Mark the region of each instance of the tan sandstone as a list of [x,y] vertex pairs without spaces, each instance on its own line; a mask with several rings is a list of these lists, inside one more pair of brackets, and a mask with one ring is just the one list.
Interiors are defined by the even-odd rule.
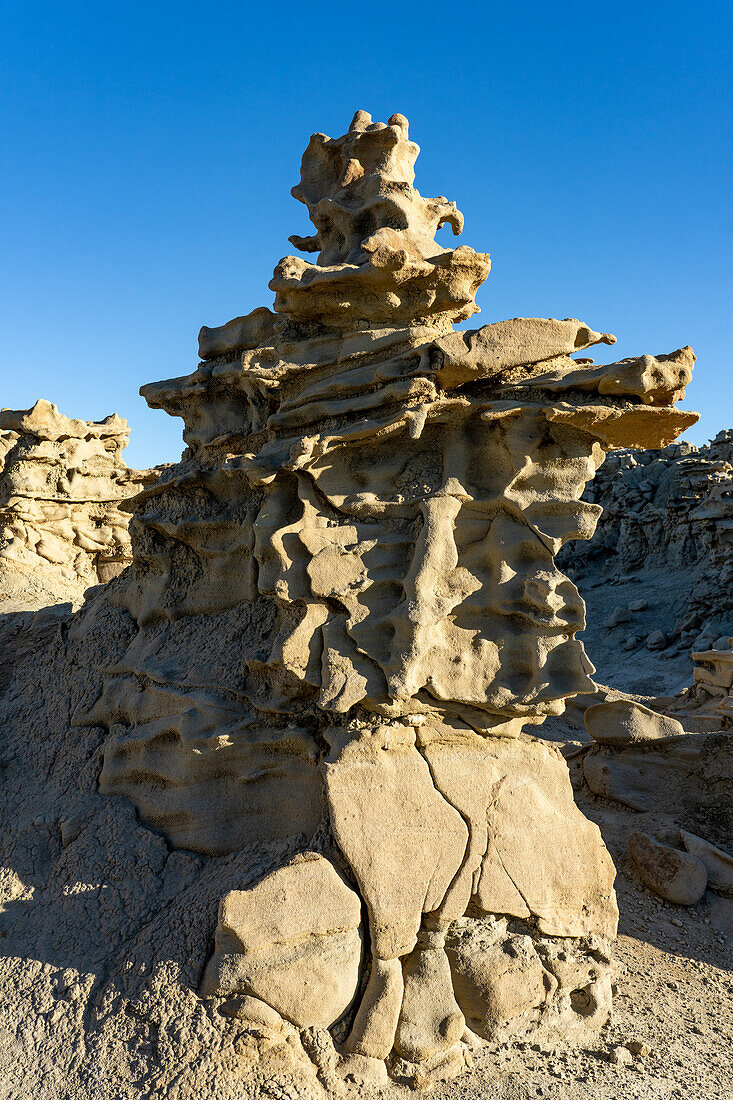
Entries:
[[694,905],[704,894],[708,881],[707,869],[704,863],[692,854],[657,842],[653,838],[642,832],[633,832],[629,839],[629,852],[643,884],[667,901],[682,905]]
[[217,927],[215,952],[208,964],[201,988],[203,996],[239,994],[260,998],[289,1021],[301,1027],[330,1027],[343,1015],[356,994],[361,954],[361,902],[329,861],[315,854],[279,869],[247,891],[232,891],[222,899]]
[[124,501],[156,478],[155,472],[128,469],[121,457],[129,435],[126,421],[114,414],[97,423],[68,418],[47,400],[39,399],[30,410],[0,410],[0,438],[2,442],[2,462],[0,466],[0,559],[5,569],[14,572],[20,589],[24,578],[37,577],[51,586],[53,577],[80,589],[112,579],[132,561],[127,515],[120,509]]
[[[75,720],[108,725],[101,789],[126,796],[173,842],[206,852],[231,852],[249,841],[313,844],[325,827],[350,867],[367,908],[372,959],[345,1045],[354,1073],[368,1073],[369,1061],[394,1058],[405,1076],[434,1081],[466,1067],[463,1020],[446,945],[451,925],[473,907],[482,920],[508,913],[525,924],[527,965],[511,971],[518,1005],[532,1000],[533,1026],[571,1032],[601,1026],[610,1000],[598,991],[592,1011],[558,979],[542,978],[554,992],[536,1005],[537,957],[563,954],[554,944],[612,940],[617,922],[612,865],[597,830],[577,812],[565,763],[558,752],[519,733],[563,710],[567,697],[594,691],[591,665],[575,635],[584,625],[584,601],[553,560],[565,543],[591,537],[600,511],[580,498],[610,448],[664,445],[695,418],[675,410],[695,358],[689,350],[598,367],[571,355],[616,339],[573,319],[516,318],[457,334],[450,327],[475,312],[475,290],[490,272],[488,255],[436,245],[433,234],[446,221],[459,234],[464,222],[453,202],[423,198],[413,187],[417,148],[401,115],[384,125],[358,111],[345,136],[311,138],[294,195],[307,205],[316,233],[293,244],[318,256],[315,264],[287,256],[274,271],[275,313],[263,308],[200,335],[201,365],[190,375],[143,387],[148,402],[184,419],[185,461],[131,503],[135,566],[126,599],[138,631],[92,709]],[[582,985],[606,988],[608,946]],[[463,929],[463,954],[484,935],[480,923]],[[312,1018],[306,992],[302,1008],[288,1007],[289,1020]],[[266,966],[258,977],[257,995],[268,1000]]]
[[[200,1011],[212,1031],[221,1021],[258,1020],[233,1048],[259,1089],[278,1079],[289,1046],[300,1092],[352,1080],[384,1084],[385,1074],[424,1087],[467,1070],[481,1043],[543,1038],[588,1043],[610,1018],[611,948],[618,920],[613,866],[598,829],[580,814],[560,751],[525,732],[562,713],[568,699],[594,693],[593,668],[577,635],[585,628],[585,602],[555,559],[566,543],[591,538],[602,509],[582,495],[610,450],[664,446],[697,418],[675,409],[695,360],[690,349],[599,366],[574,354],[615,339],[576,319],[516,318],[458,334],[451,327],[476,313],[475,293],[490,271],[489,257],[466,246],[443,248],[433,238],[443,223],[461,233],[463,216],[447,198],[425,198],[413,187],[417,149],[400,114],[380,124],[358,111],[344,136],[312,135],[293,195],[307,205],[316,233],[290,241],[317,261],[286,257],[274,268],[274,312],[264,307],[200,334],[201,361],[191,373],[142,387],[147,403],[183,419],[186,452],[126,504],[133,565],[64,629],[59,645],[92,672],[65,705],[73,744],[97,737],[87,767],[111,812],[138,810],[157,875],[191,860],[191,899],[204,895],[199,878],[225,882],[218,916],[203,906],[191,937],[205,970]],[[85,835],[86,800],[64,826],[70,849]],[[583,762],[586,776],[604,769],[614,747],[594,745]],[[663,752],[691,737],[652,741]]]

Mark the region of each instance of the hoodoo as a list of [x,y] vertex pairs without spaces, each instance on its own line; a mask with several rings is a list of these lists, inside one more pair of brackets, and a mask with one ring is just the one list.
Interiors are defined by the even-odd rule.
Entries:
[[612,447],[664,447],[696,418],[676,409],[695,359],[690,348],[599,366],[574,354],[616,339],[574,319],[516,318],[457,333],[452,326],[476,313],[474,294],[490,271],[488,254],[437,245],[434,234],[445,222],[460,234],[464,218],[446,198],[424,199],[413,187],[417,147],[401,114],[378,124],[360,110],[344,137],[312,136],[293,195],[307,205],[316,233],[290,240],[317,261],[285,257],[274,272],[275,313],[263,308],[200,335],[201,364],[193,374],[142,388],[148,403],[184,419],[184,461],[131,501],[134,575],[126,597],[138,631],[85,720],[109,727],[101,787],[126,796],[173,845],[207,853],[230,853],[256,840],[289,839],[297,856],[253,888],[223,897],[215,948],[202,981],[203,996],[255,998],[299,1027],[346,1028],[340,1048],[345,1072],[378,1079],[386,1064],[394,1076],[427,1082],[462,1070],[472,1043],[535,1034],[582,1037],[607,1021],[611,998],[609,954],[617,923],[613,867],[597,828],[578,811],[560,751],[523,731],[562,711],[566,698],[592,689],[592,667],[575,635],[584,625],[584,601],[553,560],[567,540],[591,537],[601,509],[580,499],[585,486]]
[[[94,1007],[83,1014],[91,1039],[85,1081],[93,1080],[99,1054],[117,1066],[127,1033],[147,1035],[156,1095],[179,1095],[186,1020],[199,1020],[184,1096],[199,1095],[215,1074],[230,1074],[232,1095],[243,1096],[232,1050],[250,1052],[240,1028],[250,1026],[253,1074],[267,1083],[288,1059],[330,1094],[390,1077],[422,1086],[465,1071],[475,1049],[517,1040],[588,1043],[611,1011],[611,951],[617,928],[614,867],[597,827],[576,806],[565,758],[537,729],[573,696],[594,692],[593,669],[576,634],[585,627],[585,603],[554,557],[569,540],[591,538],[602,508],[581,498],[609,449],[666,447],[697,417],[676,410],[695,361],[691,348],[596,366],[585,349],[616,340],[576,319],[513,318],[463,332],[452,327],[477,312],[474,294],[490,273],[488,254],[436,244],[439,227],[464,228],[455,202],[421,196],[413,185],[417,147],[401,114],[382,124],[360,110],[342,138],[312,135],[293,194],[306,205],[316,232],[290,241],[316,261],[287,256],[274,269],[274,303],[199,334],[200,363],[191,374],[142,387],[148,403],[183,419],[186,452],[129,500],[115,492],[113,507],[131,515],[132,566],[42,639],[30,618],[17,626],[25,646],[39,645],[38,679],[49,695],[18,687],[13,722],[52,756],[63,851],[77,842],[78,882],[98,881],[101,913],[117,905],[113,935],[75,909],[77,890],[60,877],[55,904],[66,941],[43,937],[45,957],[70,968],[77,929],[101,939],[93,961]],[[63,446],[88,463],[75,477],[87,500],[97,496],[96,469],[112,476],[122,422],[61,427]],[[56,414],[32,412],[0,424],[39,443],[11,442],[4,477],[18,487],[27,464],[56,461]],[[94,537],[76,524],[74,568],[118,559],[105,525]],[[32,552],[54,544],[40,529]],[[29,524],[16,505],[18,541]]]

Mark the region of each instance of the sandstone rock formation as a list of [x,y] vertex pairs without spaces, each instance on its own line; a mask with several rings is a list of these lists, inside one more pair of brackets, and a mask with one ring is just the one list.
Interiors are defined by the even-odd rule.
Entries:
[[221,901],[215,951],[202,982],[202,993],[212,995],[242,994],[263,1000],[284,1018],[299,1027],[331,1027],[342,1017],[356,996],[362,950],[361,933],[361,901],[328,860],[317,854],[277,869],[248,891],[231,891]]
[[733,718],[733,637],[720,637],[712,645],[697,652],[693,651],[691,655],[695,665],[693,671],[693,687],[678,705],[679,710],[698,710],[702,709],[728,726]]
[[31,575],[38,578],[45,589],[52,589],[54,580],[82,589],[117,576],[132,560],[128,527],[129,517],[121,511],[121,503],[156,478],[154,473],[132,470],[123,463],[121,453],[128,440],[127,422],[115,414],[98,423],[67,418],[46,400],[38,400],[31,410],[0,411],[0,557],[5,581],[12,570],[21,581]]
[[[275,313],[262,308],[200,335],[201,364],[193,374],[142,388],[148,403],[184,418],[185,459],[131,502],[134,574],[122,599],[136,622],[136,632],[93,706],[78,708],[72,721],[108,728],[100,788],[127,797],[175,846],[222,854],[275,836],[318,855],[276,871],[249,895],[229,895],[222,904],[215,952],[201,993],[259,998],[294,1023],[334,1026],[348,1009],[344,1072],[379,1077],[386,1059],[394,1076],[426,1081],[459,1072],[468,1058],[464,1037],[594,1030],[606,1019],[610,1005],[609,944],[616,931],[613,871],[597,830],[575,808],[565,764],[558,750],[520,732],[563,709],[566,697],[592,689],[592,668],[574,634],[584,625],[583,601],[552,560],[567,540],[591,537],[600,509],[580,497],[610,448],[666,446],[696,417],[675,410],[695,359],[690,349],[598,367],[571,354],[616,340],[575,320],[516,318],[458,334],[451,326],[475,313],[474,292],[489,273],[489,257],[464,246],[449,251],[433,241],[440,224],[463,228],[455,203],[421,197],[413,187],[416,148],[402,115],[378,125],[360,111],[343,138],[312,137],[294,196],[306,204],[317,233],[292,243],[319,256],[315,264],[287,256],[274,271]],[[368,926],[358,929],[335,867],[342,860],[367,908]],[[310,881],[317,868],[341,890],[346,919]],[[371,947],[357,996],[357,936]],[[257,905],[273,915],[273,928],[250,924]],[[330,937],[351,936],[335,965]]]
[[[330,1090],[337,1080],[428,1084],[463,1071],[480,1044],[532,1037],[585,1041],[607,1022],[611,1001],[610,951],[617,924],[613,866],[597,827],[580,814],[560,749],[525,732],[562,712],[567,698],[593,691],[592,667],[576,635],[584,626],[584,601],[554,560],[563,544],[592,536],[601,509],[581,496],[609,450],[668,446],[696,416],[675,410],[695,359],[690,349],[600,366],[573,354],[616,339],[573,319],[517,318],[458,333],[451,327],[476,312],[474,295],[489,272],[489,257],[464,246],[449,251],[433,241],[440,224],[463,228],[455,203],[422,197],[413,187],[416,147],[400,114],[384,126],[359,111],[343,138],[313,135],[294,196],[305,203],[317,232],[292,243],[319,256],[315,264],[287,256],[274,269],[275,313],[263,307],[199,335],[201,362],[192,374],[143,387],[148,404],[183,418],[187,452],[128,503],[134,565],[65,626],[55,657],[93,672],[72,684],[63,700],[73,742],[99,744],[99,790],[131,800],[144,823],[164,835],[174,857],[227,867],[215,938],[198,993],[212,1021],[237,1019],[306,1051]],[[149,832],[142,860],[174,889],[179,877]],[[61,839],[83,839],[91,810],[84,799],[64,812]],[[200,960],[214,927],[191,918],[190,937]],[[100,1015],[117,994],[110,987],[98,1001]],[[188,895],[197,915],[205,911],[193,885]]]
[[660,714],[637,702],[627,699],[616,699],[592,705],[586,709],[584,718],[587,730],[595,742],[604,745],[619,747],[638,744],[681,735],[685,733],[683,726],[673,718]]

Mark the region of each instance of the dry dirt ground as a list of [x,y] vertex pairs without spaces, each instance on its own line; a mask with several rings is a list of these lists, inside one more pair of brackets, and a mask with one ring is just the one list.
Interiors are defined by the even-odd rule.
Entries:
[[[681,648],[673,642],[661,652],[650,652],[643,641],[657,629],[672,634],[683,603],[684,577],[671,586],[668,574],[661,570],[649,570],[642,573],[608,579],[604,577],[595,580],[581,579],[579,584],[587,610],[588,629],[579,635],[591,660],[598,670],[597,679],[622,691],[649,696],[673,695],[691,684],[693,666],[689,650]],[[610,629],[605,626],[606,620],[617,607],[628,608],[629,604],[642,599],[647,602],[647,607],[638,612],[633,612],[631,621]],[[623,649],[626,640],[633,635],[641,639],[632,650]],[[725,634],[726,625],[720,623],[720,635]]]

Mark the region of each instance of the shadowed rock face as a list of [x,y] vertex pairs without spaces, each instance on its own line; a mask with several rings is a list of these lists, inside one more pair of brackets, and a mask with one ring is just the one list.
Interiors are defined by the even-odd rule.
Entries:
[[[421,197],[412,187],[416,151],[401,115],[384,127],[359,111],[343,138],[312,137],[294,196],[307,204],[317,234],[293,243],[319,255],[316,265],[287,257],[274,271],[275,314],[263,309],[200,335],[202,362],[193,374],[142,388],[150,405],[183,417],[187,451],[181,464],[129,503],[135,567],[124,599],[139,629],[94,706],[74,718],[109,728],[101,789],[126,796],[174,845],[217,854],[283,836],[342,869],[352,884],[306,860],[275,871],[267,881],[268,906],[297,907],[299,917],[251,946],[255,890],[223,898],[216,947],[203,992],[286,1007],[289,1020],[343,1029],[343,1072],[406,1077],[422,1083],[461,1071],[467,1064],[466,1025],[477,1038],[588,1033],[603,1024],[610,1004],[609,945],[615,934],[614,870],[597,830],[576,810],[565,764],[557,750],[521,732],[591,687],[592,668],[574,634],[584,625],[584,602],[553,560],[567,540],[591,537],[601,509],[580,499],[585,486],[612,447],[665,445],[696,418],[674,409],[695,358],[689,350],[599,367],[572,354],[616,339],[575,320],[519,318],[456,334],[450,326],[475,312],[474,293],[489,271],[488,257],[466,248],[445,251],[432,239],[440,223],[463,227],[454,203]],[[324,926],[328,891],[307,890],[305,875],[329,880],[347,911],[358,890],[368,926]],[[371,955],[354,970],[362,939]]]
[[690,659],[696,663],[695,684],[675,706],[675,713],[684,714],[700,728],[715,728],[732,714],[729,635],[733,634],[733,431],[727,429],[701,448],[684,441],[656,451],[621,450],[611,455],[585,490],[583,499],[604,509],[591,541],[567,543],[558,557],[558,564],[589,597],[589,627],[583,638],[593,662],[603,669],[603,678],[618,688],[658,696],[675,695],[690,679]]

